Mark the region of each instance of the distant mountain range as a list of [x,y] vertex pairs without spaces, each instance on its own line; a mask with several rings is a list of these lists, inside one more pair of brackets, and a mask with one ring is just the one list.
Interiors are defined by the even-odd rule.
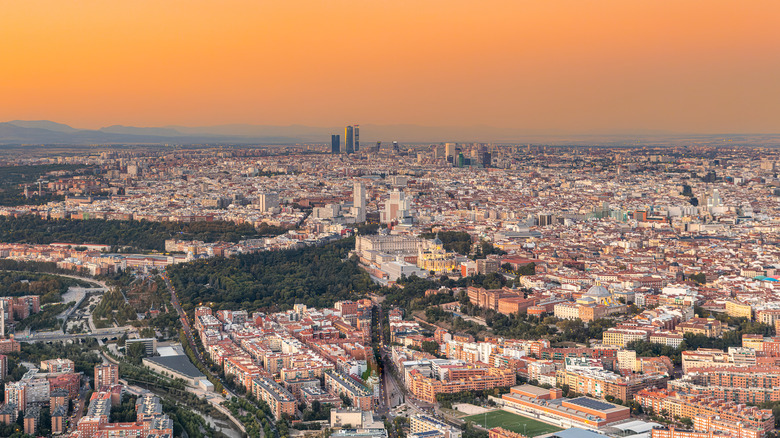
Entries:
[[[314,127],[301,125],[279,126],[238,124],[197,127],[174,126],[154,127],[138,127],[115,125],[93,130],[83,130],[52,121],[15,121],[0,123],[0,144],[44,144],[79,145],[102,144],[263,144],[330,143],[330,134],[344,135],[344,127]],[[654,143],[663,144],[672,139],[706,139],[718,142],[728,137],[728,141],[755,142],[778,144],[778,136],[765,134],[725,136],[683,134],[666,131],[639,130],[614,132],[607,134],[600,132],[577,134],[558,132],[481,126],[431,127],[415,125],[368,125],[361,125],[361,144],[366,145],[381,141],[386,144],[396,140],[403,143],[484,142],[566,144],[621,144],[632,145]]]
[[[232,135],[229,129],[209,131],[209,128],[180,128],[174,127],[144,128],[116,125],[93,130],[80,130],[67,125],[50,121],[17,121],[0,123],[0,144],[64,144],[77,145],[100,144],[200,144],[204,143],[269,144],[286,144],[304,141],[318,141],[313,138],[304,140],[294,129],[286,130],[292,135],[266,133],[259,129],[254,132],[247,130],[241,131],[237,130]],[[325,143],[324,133],[318,140]]]
[[[212,143],[267,144],[330,143],[330,134],[338,134],[344,137],[344,127],[315,127],[300,125],[281,126],[234,124],[198,127],[175,126],[153,127],[138,127],[115,125],[94,130],[80,130],[67,125],[50,121],[16,121],[0,123],[0,144],[103,144],[110,143],[133,144],[189,144]],[[393,141],[408,142],[424,142],[515,141],[521,137],[538,136],[545,133],[520,132],[516,130],[485,127],[427,127],[415,125],[361,125],[361,139],[363,144],[373,144],[377,141],[388,143]]]

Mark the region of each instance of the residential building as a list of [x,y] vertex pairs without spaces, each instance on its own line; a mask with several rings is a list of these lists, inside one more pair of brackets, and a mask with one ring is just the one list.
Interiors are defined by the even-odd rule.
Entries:
[[284,414],[294,418],[296,411],[296,401],[292,394],[268,376],[259,376],[252,380],[251,392],[257,399],[265,401],[271,409],[276,419],[280,420]]
[[118,364],[108,363],[96,365],[94,368],[94,377],[95,387],[98,388],[105,386],[111,386],[119,383],[119,368]]

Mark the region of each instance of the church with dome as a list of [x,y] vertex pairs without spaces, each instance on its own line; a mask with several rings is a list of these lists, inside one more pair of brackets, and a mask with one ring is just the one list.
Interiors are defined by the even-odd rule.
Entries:
[[554,315],[561,319],[580,319],[586,322],[613,315],[623,313],[627,310],[627,306],[619,301],[617,297],[607,288],[597,283],[592,286],[573,302],[561,303],[554,306]]
[[443,248],[443,243],[437,235],[436,237],[427,248],[420,248],[418,252],[417,265],[420,268],[427,271],[432,271],[437,274],[450,272],[458,266],[458,261],[457,254],[448,252]]
[[590,287],[577,301],[578,304],[587,305],[603,305],[607,306],[612,305],[617,301],[609,290],[599,284],[597,284]]

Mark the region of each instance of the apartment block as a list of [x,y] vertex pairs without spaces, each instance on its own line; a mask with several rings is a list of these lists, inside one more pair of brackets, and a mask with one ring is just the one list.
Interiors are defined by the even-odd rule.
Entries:
[[268,376],[259,376],[252,380],[251,392],[256,398],[264,401],[268,404],[277,420],[281,419],[284,414],[291,416],[295,416],[296,410],[296,401],[292,394]]

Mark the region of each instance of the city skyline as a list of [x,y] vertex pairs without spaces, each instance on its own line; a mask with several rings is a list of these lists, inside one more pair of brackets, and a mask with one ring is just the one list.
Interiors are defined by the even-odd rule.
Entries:
[[780,2],[759,1],[493,0],[364,1],[136,0],[32,1],[0,6],[0,360],[0,437],[154,438],[780,438],[780,55]]
[[[231,124],[337,126],[356,119],[365,125],[414,124],[425,126],[488,126],[544,132],[601,133],[648,130],[700,133],[777,133],[780,110],[780,62],[775,54],[780,32],[774,24],[780,6],[774,3],[699,2],[655,2],[647,5],[628,2],[491,2],[490,7],[475,2],[365,3],[296,1],[274,4],[241,1],[180,3],[125,2],[73,4],[46,1],[6,5],[0,24],[5,67],[0,75],[0,92],[4,97],[0,120],[52,120],[90,129],[117,124],[139,126],[196,126]],[[352,27],[330,25],[348,15]],[[349,53],[349,68],[336,68],[344,65],[343,53]]]

